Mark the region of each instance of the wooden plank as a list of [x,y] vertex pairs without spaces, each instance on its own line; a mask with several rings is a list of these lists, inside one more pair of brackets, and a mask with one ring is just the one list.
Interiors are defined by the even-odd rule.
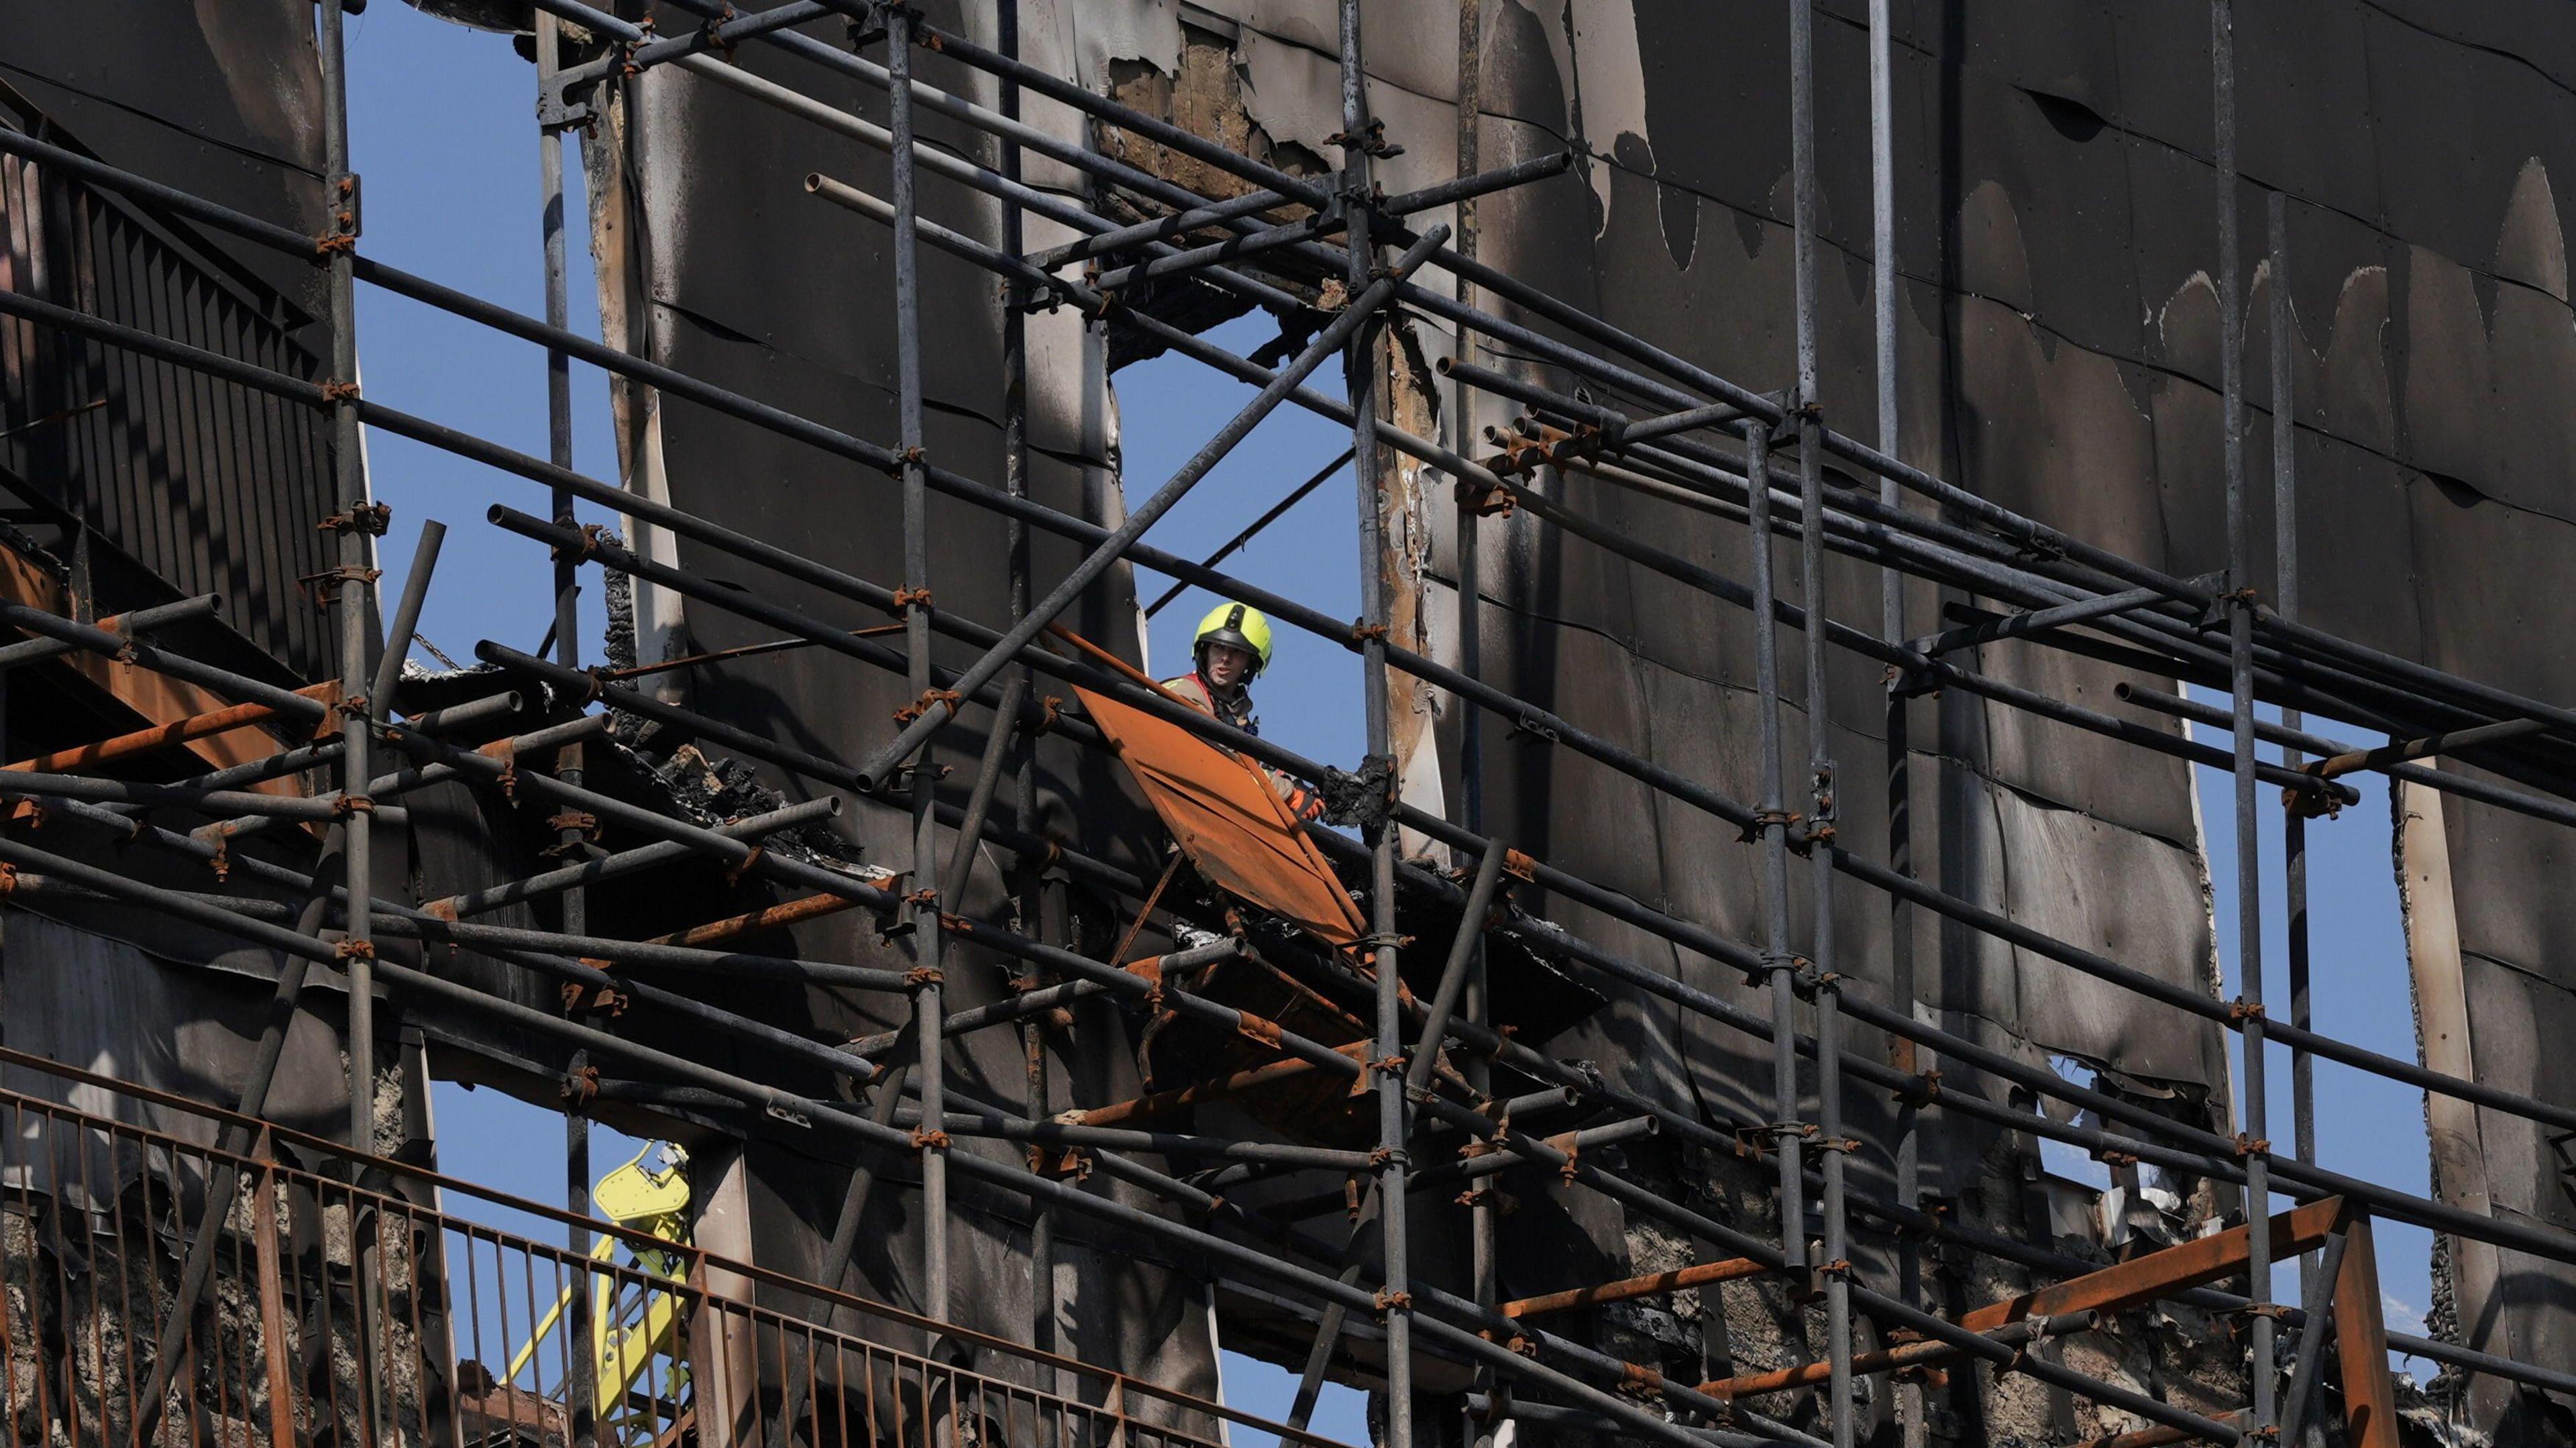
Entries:
[[2398,1448],[2399,1438],[2381,1297],[2370,1219],[2357,1214],[2344,1228],[2348,1239],[2335,1285],[2333,1310],[2350,1448]]
[[[1960,1326],[1982,1333],[2031,1316],[2054,1316],[2085,1310],[2115,1312],[2156,1300],[2244,1271],[2247,1264],[2247,1228],[2241,1225],[1975,1310],[1962,1319]],[[2344,1213],[2340,1197],[2324,1199],[2272,1217],[2270,1227],[2270,1251],[2274,1262],[2319,1247]]]

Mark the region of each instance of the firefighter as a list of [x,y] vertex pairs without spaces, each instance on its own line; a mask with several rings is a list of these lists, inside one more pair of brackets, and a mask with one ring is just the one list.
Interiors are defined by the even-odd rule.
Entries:
[[[1165,681],[1163,687],[1174,696],[1230,726],[1256,736],[1259,731],[1249,687],[1272,661],[1272,628],[1263,613],[1239,602],[1220,603],[1202,619],[1193,642],[1194,669],[1190,674]],[[1277,793],[1299,820],[1312,820],[1322,813],[1322,802],[1292,780],[1268,770]]]

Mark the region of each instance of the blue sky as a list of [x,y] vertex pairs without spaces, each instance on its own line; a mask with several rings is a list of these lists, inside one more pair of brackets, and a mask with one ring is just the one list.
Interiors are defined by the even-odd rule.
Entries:
[[[2344,777],[2363,797],[2334,820],[2310,820],[2307,832],[2312,1009],[2315,1030],[2405,1061],[2418,1060],[2408,965],[2392,863],[2389,791],[2384,775],[2361,773]],[[2314,1066],[2318,1161],[2331,1169],[2419,1195],[2431,1193],[2421,1091],[2322,1060]],[[2242,993],[2234,910],[2236,866],[2232,776],[2220,770],[2195,768],[2218,914],[2221,963],[2230,995]],[[2283,829],[2275,788],[2258,787],[2265,999],[2271,1015],[2289,1017],[2287,918],[2283,903]],[[2384,1220],[2375,1226],[2385,1312],[2390,1329],[2420,1335],[2430,1301],[2430,1232]],[[2290,1053],[2274,1046],[2267,1057],[2268,1135],[2285,1154],[2292,1140]],[[2311,719],[2308,730],[2352,742],[2375,742],[2377,737]],[[2231,746],[2226,732],[2193,725],[2194,738],[2221,748]],[[2295,1301],[2296,1280],[2285,1267],[2275,1278],[2276,1296]],[[2201,702],[2225,706],[2226,696],[2196,691]],[[2431,1363],[2400,1363],[2427,1379]],[[2277,723],[2278,712],[2265,706],[2260,717]]]
[[[502,39],[434,21],[389,0],[350,22],[353,153],[367,184],[366,249],[372,255],[533,315],[542,311],[534,73]],[[384,587],[397,590],[421,519],[435,516],[452,528],[420,632],[459,661],[484,637],[533,649],[550,617],[542,550],[481,521],[492,501],[542,512],[544,493],[525,482],[380,433],[369,440],[375,492],[394,508]],[[2358,776],[2364,804],[2310,830],[2318,1027],[2408,1060],[2416,1053],[2389,856],[2387,799],[2375,776]],[[542,456],[546,442],[543,354],[378,291],[361,289],[361,353],[370,397]],[[1151,531],[1153,543],[1202,557],[1346,445],[1347,433],[1300,410],[1283,409]],[[442,1086],[436,1103],[447,1170],[537,1200],[561,1201],[562,1167],[554,1116],[484,1093]],[[1353,502],[1346,469],[1227,565],[1229,570],[1343,618],[1357,616]],[[1126,463],[1137,497],[1162,481],[1251,390],[1168,357],[1120,373]],[[2328,1165],[2420,1192],[2426,1188],[2420,1095],[2337,1067],[2319,1066],[2320,1148]],[[1362,753],[1353,656],[1284,630],[1279,658],[1259,692],[1265,733],[1310,757],[1348,763]],[[2425,1233],[2390,1227],[2380,1252],[2392,1326],[2414,1328],[2428,1300]],[[2200,771],[2225,965],[2234,989],[2229,785],[2223,774]],[[596,477],[615,477],[604,374],[575,366],[576,467]],[[2279,814],[2264,809],[2268,994],[2287,999],[2278,887]],[[1291,1379],[1280,1369],[1228,1355],[1228,1396],[1253,1412],[1283,1412]],[[1185,668],[1188,628],[1211,600],[1193,590],[1159,616],[1151,640],[1158,673]],[[574,326],[596,336],[596,306],[584,239],[576,229],[572,252]],[[1335,1390],[1316,1426],[1352,1442],[1365,1439],[1356,1394]],[[2288,1143],[2288,1057],[2273,1056],[2275,1140]],[[584,594],[585,656],[595,657],[600,617],[595,587]],[[1237,323],[1219,337],[1241,352],[1266,339],[1257,323]],[[604,1171],[638,1145],[604,1134],[594,1156]],[[2051,1166],[2082,1177],[2090,1165],[2052,1151]],[[1153,598],[1169,580],[1140,573],[1140,591]]]

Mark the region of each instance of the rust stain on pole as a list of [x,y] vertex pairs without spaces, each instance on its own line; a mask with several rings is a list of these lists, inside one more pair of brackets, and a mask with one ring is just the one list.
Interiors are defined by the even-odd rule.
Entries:
[[[1283,1061],[1232,1075],[1077,1112],[1081,1126],[1107,1126],[1166,1114],[1184,1108],[1308,1074],[1320,1068],[1315,1063],[1301,1058]],[[1357,1058],[1365,1047],[1362,1042],[1341,1049]]]
[[1677,1270],[1628,1278],[1588,1287],[1531,1297],[1502,1304],[1497,1310],[1509,1317],[1527,1317],[1579,1307],[1597,1305],[1758,1276],[1771,1269],[1751,1258],[1736,1258],[1713,1263],[1699,1264]]
[[[238,704],[0,766],[4,771],[51,773],[66,772],[151,753],[277,719],[281,711],[270,705]],[[341,690],[337,680],[295,691],[304,697],[336,703]],[[327,721],[315,738],[336,732],[335,721]]]
[[815,894],[638,942],[643,944],[691,947],[710,945],[763,930],[791,925],[853,908],[858,903],[841,896]]

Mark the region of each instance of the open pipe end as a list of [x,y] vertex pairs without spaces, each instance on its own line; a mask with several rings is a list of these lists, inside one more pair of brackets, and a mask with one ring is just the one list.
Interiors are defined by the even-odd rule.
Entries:
[[818,172],[809,172],[804,179],[804,189],[810,193],[821,191],[825,183],[825,178]]

